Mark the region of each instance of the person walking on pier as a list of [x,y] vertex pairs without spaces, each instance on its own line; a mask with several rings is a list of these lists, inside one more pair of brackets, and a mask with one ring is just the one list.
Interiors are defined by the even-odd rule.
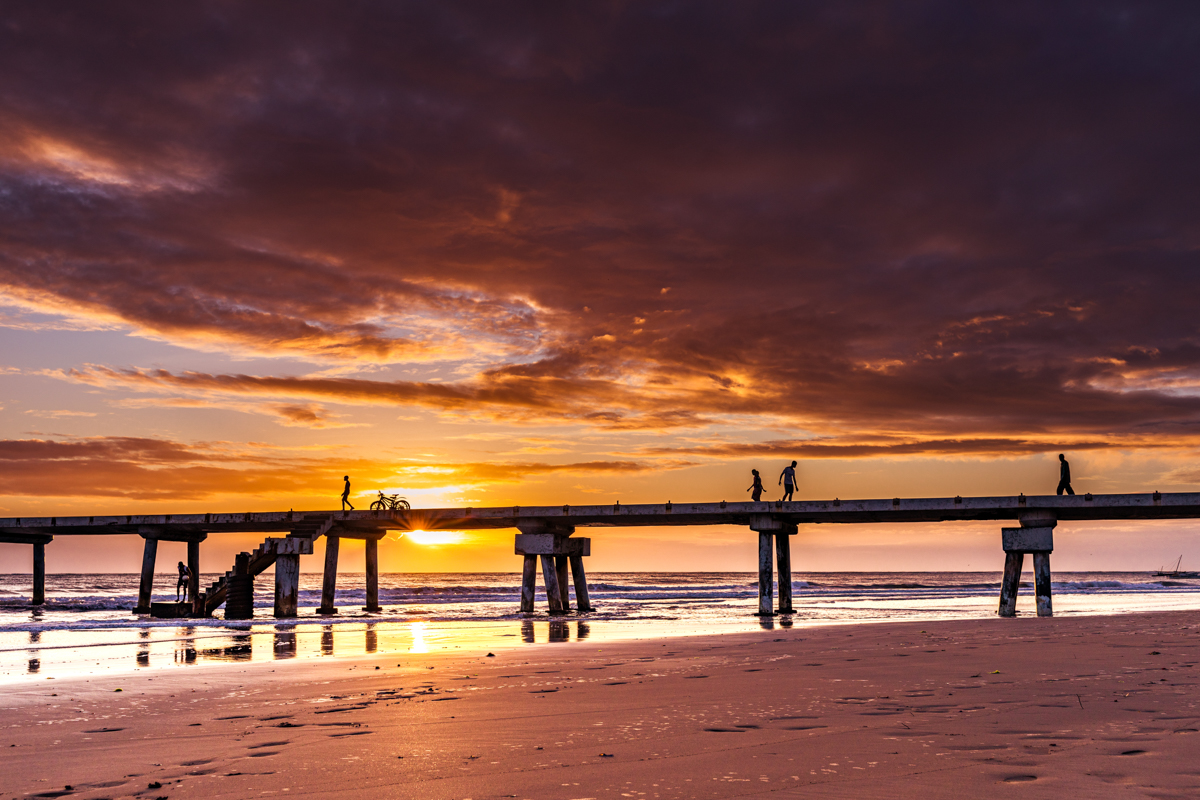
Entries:
[[792,497],[796,483],[795,467],[797,466],[797,461],[792,461],[790,466],[784,468],[777,483],[782,483],[784,490],[783,501],[792,501]]
[[1060,463],[1060,480],[1056,492],[1057,495],[1062,495],[1065,490],[1068,495],[1075,495],[1071,483],[1070,466],[1064,455],[1060,453],[1058,456]]
[[341,496],[342,510],[345,511],[348,505],[350,510],[354,510],[354,506],[349,502],[349,496],[351,488],[348,476],[344,476],[344,489]]
[[179,575],[177,583],[177,594],[176,601],[180,602],[180,594],[182,589],[183,600],[187,601],[189,597],[190,582],[191,572],[189,567],[181,561],[178,564],[178,571]]
[[752,502],[759,502],[763,491],[763,487],[759,473],[756,469],[752,469],[753,480],[752,484],[753,485],[746,490],[752,492]]

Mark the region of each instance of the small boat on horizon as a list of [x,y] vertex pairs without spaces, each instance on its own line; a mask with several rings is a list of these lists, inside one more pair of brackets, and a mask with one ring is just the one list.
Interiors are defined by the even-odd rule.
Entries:
[[1200,573],[1196,572],[1182,572],[1179,570],[1182,560],[1182,554],[1178,560],[1174,570],[1169,572],[1160,567],[1160,570],[1154,573],[1154,577],[1187,578],[1200,578]]

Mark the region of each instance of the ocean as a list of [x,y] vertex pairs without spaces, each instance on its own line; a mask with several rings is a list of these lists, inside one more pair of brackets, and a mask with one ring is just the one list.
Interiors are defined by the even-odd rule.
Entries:
[[[173,668],[193,668],[230,662],[352,656],[373,653],[406,654],[561,643],[653,638],[833,624],[985,618],[996,616],[1000,573],[814,573],[797,576],[793,583],[795,614],[757,618],[757,574],[740,573],[596,573],[588,576],[593,612],[550,618],[540,589],[535,615],[518,613],[520,575],[499,573],[381,574],[379,614],[364,614],[363,574],[340,574],[336,617],[316,616],[322,586],[320,574],[301,575],[299,618],[276,621],[272,616],[273,582],[268,575],[255,582],[256,619],[243,621],[207,620],[158,620],[132,614],[139,583],[137,574],[48,574],[46,605],[28,606],[30,575],[0,575],[0,682]],[[1200,608],[1200,580],[1155,577],[1145,572],[1055,573],[1053,587],[1055,616]],[[1025,575],[1017,608],[1020,615],[1034,614],[1031,575]],[[174,600],[174,574],[157,576],[154,600]],[[217,577],[204,575],[202,586]]]

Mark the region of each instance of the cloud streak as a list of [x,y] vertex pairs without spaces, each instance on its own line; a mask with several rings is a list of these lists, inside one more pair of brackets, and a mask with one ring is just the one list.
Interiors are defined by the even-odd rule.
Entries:
[[534,461],[508,462],[449,462],[435,464],[409,459],[371,459],[338,454],[318,455],[302,450],[279,451],[258,446],[216,442],[188,443],[164,439],[133,437],[91,437],[65,440],[46,439],[0,440],[0,495],[12,497],[97,497],[159,502],[246,498],[293,498],[332,497],[345,470],[354,475],[359,491],[364,484],[412,490],[438,488],[448,485],[513,483],[549,475],[623,475],[688,466],[684,459],[604,460],[557,463]]

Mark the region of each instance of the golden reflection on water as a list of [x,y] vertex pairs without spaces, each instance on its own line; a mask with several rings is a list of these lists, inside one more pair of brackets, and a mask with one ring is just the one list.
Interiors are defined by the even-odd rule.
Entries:
[[426,653],[430,651],[425,640],[425,622],[414,621],[411,626],[412,645],[409,650],[410,653]]

